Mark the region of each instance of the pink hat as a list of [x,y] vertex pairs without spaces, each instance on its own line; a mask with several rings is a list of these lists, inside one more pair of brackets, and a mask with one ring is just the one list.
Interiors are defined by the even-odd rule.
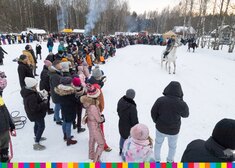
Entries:
[[44,60],[44,65],[47,67],[53,66],[52,65],[51,61],[47,60]]
[[81,86],[81,82],[80,78],[76,77],[74,77],[72,81],[72,84],[76,87],[80,87]]
[[140,140],[146,140],[149,136],[149,130],[147,126],[143,124],[137,124],[131,128],[130,133],[130,134],[133,139]]
[[95,87],[94,85],[88,84],[86,85],[87,89],[87,97],[93,98],[97,98],[100,94],[100,90]]

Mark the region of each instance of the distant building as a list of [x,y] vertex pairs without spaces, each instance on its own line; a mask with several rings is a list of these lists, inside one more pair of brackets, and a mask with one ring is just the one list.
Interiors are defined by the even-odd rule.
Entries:
[[223,44],[228,44],[230,40],[230,36],[233,31],[233,36],[235,36],[234,32],[235,30],[235,24],[233,27],[229,25],[224,25],[223,27],[222,25],[222,29],[220,25],[217,29],[215,29],[210,33],[211,37],[218,37],[219,35],[219,30],[221,29],[222,36],[222,40],[219,42]]

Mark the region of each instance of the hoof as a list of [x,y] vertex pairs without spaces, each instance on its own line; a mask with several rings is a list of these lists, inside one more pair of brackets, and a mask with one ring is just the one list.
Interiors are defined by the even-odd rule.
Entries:
[[175,74],[175,72],[172,73]]

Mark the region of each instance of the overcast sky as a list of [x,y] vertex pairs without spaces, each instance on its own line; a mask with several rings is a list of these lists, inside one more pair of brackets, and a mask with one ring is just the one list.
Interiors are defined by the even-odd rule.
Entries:
[[181,0],[129,0],[129,6],[131,11],[136,11],[139,15],[139,13],[143,13],[144,11],[155,10],[157,9],[161,11],[161,10],[169,5],[171,7],[175,6],[175,5],[179,4],[179,1]]

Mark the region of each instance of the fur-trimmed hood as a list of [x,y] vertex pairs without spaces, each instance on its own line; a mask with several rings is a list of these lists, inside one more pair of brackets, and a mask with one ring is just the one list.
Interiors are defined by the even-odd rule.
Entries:
[[61,96],[65,96],[73,94],[75,94],[76,90],[71,86],[68,86],[60,84],[61,85],[57,85],[59,86],[55,87],[54,91],[56,91],[54,92]]
[[85,108],[89,107],[90,105],[94,105],[98,106],[99,105],[99,101],[98,100],[93,98],[87,97],[87,95],[83,95],[85,96],[81,96],[80,99],[81,102]]

